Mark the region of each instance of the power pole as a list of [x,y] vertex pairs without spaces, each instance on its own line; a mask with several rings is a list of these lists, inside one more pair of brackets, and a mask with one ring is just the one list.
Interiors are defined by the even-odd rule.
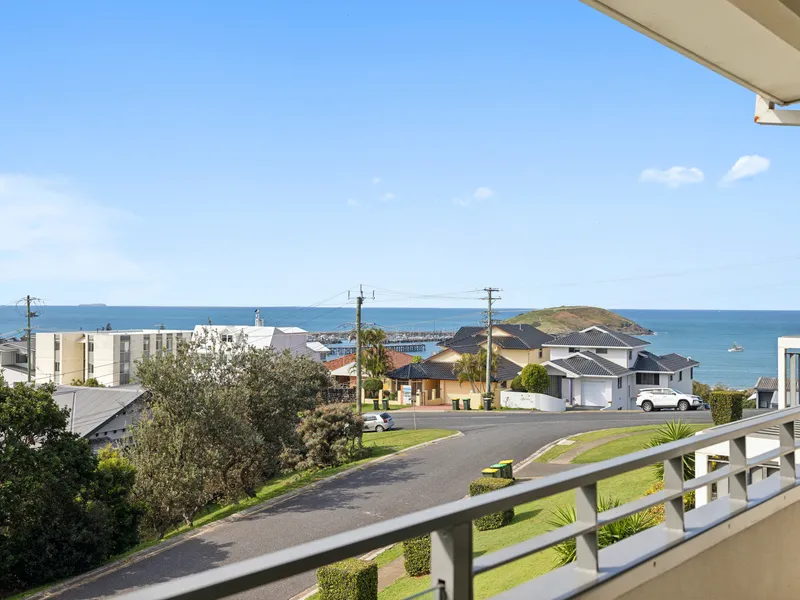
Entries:
[[[355,299],[356,301],[356,321],[355,325],[356,339],[356,401],[357,413],[360,414],[362,409],[362,349],[361,328],[362,324],[361,317],[361,311],[363,302],[365,298],[362,285],[360,285],[358,294]],[[349,291],[347,296],[350,297]]]
[[[31,311],[31,303],[42,302],[37,298],[33,298],[29,295],[27,295],[24,300],[26,307],[25,313],[27,322],[25,330],[26,334],[27,360],[27,382],[31,383],[31,365],[33,357],[31,351],[31,333],[32,329],[31,324],[31,319],[39,316],[37,312]],[[18,305],[23,301],[21,300]]]
[[492,327],[493,323],[492,316],[492,306],[494,301],[501,299],[502,298],[493,298],[492,293],[501,291],[497,288],[488,287],[483,289],[487,293],[487,297],[483,299],[488,300],[487,313],[487,352],[486,375],[486,393],[488,397],[491,393],[491,386],[492,374],[491,370],[493,349],[492,346]]

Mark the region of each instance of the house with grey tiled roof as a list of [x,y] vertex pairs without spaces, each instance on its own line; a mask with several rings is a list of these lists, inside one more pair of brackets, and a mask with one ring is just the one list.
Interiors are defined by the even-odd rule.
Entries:
[[550,352],[550,359],[543,363],[552,379],[558,381],[550,386],[559,392],[561,397],[574,406],[589,408],[635,408],[635,397],[642,388],[668,387],[684,393],[691,393],[694,369],[700,363],[677,354],[657,355],[644,349],[650,343],[630,335],[612,331],[601,326],[592,326],[581,331],[562,335],[542,345]]

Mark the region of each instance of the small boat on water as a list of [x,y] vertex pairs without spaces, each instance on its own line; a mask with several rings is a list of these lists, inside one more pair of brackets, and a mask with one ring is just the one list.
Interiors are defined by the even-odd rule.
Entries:
[[744,351],[744,347],[740,346],[734,341],[732,347],[728,349],[728,352],[740,352]]

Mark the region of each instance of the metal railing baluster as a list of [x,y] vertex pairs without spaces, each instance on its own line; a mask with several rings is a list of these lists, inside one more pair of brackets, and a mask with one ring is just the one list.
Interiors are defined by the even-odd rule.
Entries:
[[472,589],[473,576],[472,571],[472,522],[467,522],[445,529],[434,531],[431,535],[431,580],[433,585],[442,584],[439,594],[439,600],[472,600],[473,596]]
[[[664,461],[664,490],[667,495],[673,493],[682,491],[684,482],[683,465],[683,457],[681,456]],[[683,495],[665,502],[665,524],[668,529],[684,531],[684,506]]]
[[[579,487],[576,491],[576,515],[578,523],[589,525],[597,524],[598,519],[597,498],[597,484],[593,483]],[[576,537],[577,567],[594,572],[598,571],[598,534],[596,529]]]
[[[731,469],[736,469],[745,467],[747,463],[746,452],[746,437],[738,437],[730,440],[730,463]],[[729,476],[729,494],[732,499],[736,500],[747,501],[747,484],[748,474],[746,470]]]
[[795,420],[778,425],[780,450],[783,452],[790,451],[779,458],[779,466],[782,489],[795,484],[796,478],[795,449]]

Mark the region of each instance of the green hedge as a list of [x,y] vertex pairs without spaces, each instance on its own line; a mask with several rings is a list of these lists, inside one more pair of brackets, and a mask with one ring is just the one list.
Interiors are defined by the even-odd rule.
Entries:
[[366,561],[358,559],[348,559],[343,561],[322,567],[317,570],[317,580],[319,588],[319,600],[378,600],[378,570],[376,561]]
[[404,565],[406,573],[410,576],[418,577],[424,575],[430,574],[431,568],[431,539],[429,534],[423,536],[412,538],[403,542],[403,549]]
[[712,390],[710,397],[710,404],[713,421],[715,425],[719,425],[740,420],[742,417],[743,404],[745,396],[743,392],[732,390]]
[[[476,528],[481,531],[501,528],[511,523],[514,517],[514,508],[508,510],[490,514],[476,519],[474,523]],[[474,496],[505,488],[513,484],[515,480],[500,478],[480,478],[470,483],[469,490],[469,495]]]

